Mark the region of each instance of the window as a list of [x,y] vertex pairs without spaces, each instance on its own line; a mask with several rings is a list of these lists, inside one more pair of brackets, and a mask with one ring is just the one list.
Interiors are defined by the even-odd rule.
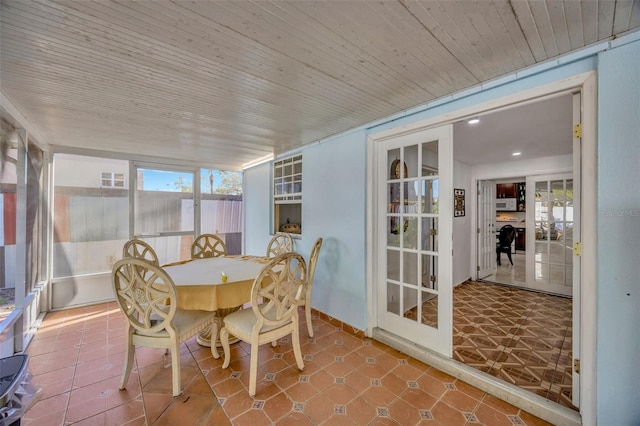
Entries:
[[125,186],[125,177],[123,173],[102,172],[101,183],[101,187],[105,187],[124,188]]
[[[53,278],[72,277],[89,274],[110,273],[114,262],[122,257],[122,247],[129,237],[129,192],[124,183],[124,173],[102,173],[100,182],[97,181],[96,169],[119,170],[127,170],[129,166],[128,161],[58,153],[54,155],[54,200],[53,204],[54,222],[53,251]],[[106,191],[102,189],[106,186],[112,188],[117,175],[121,178],[122,186]],[[108,177],[109,185],[105,185],[105,177]]]
[[302,227],[302,155],[298,155],[274,162],[273,169],[274,182],[273,186],[274,206],[274,232],[285,232],[297,234],[301,233]]

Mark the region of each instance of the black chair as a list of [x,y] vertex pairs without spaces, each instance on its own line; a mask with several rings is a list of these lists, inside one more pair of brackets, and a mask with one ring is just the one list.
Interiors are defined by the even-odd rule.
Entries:
[[509,260],[512,266],[513,264],[511,253],[511,246],[516,236],[516,232],[515,228],[511,225],[504,225],[499,232],[499,238],[496,246],[497,262],[498,265],[501,265],[501,253],[507,253]]

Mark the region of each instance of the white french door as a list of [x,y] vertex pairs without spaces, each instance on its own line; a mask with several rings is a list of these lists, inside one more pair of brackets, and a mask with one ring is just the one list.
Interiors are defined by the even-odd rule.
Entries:
[[387,138],[377,144],[376,214],[377,306],[377,322],[379,327],[449,357],[452,351],[452,240],[453,190],[452,125]]
[[533,225],[533,229],[527,229],[527,236],[532,234],[533,238],[527,238],[527,263],[533,266],[527,270],[527,286],[532,289],[571,297],[573,293],[573,260],[574,222],[578,215],[578,207],[574,202],[573,174],[562,174],[560,175],[534,176],[527,178],[527,183],[529,202],[527,204],[534,207],[528,211],[527,223]]
[[478,256],[478,279],[484,278],[497,272],[496,250],[496,231],[495,227],[496,217],[496,210],[495,206],[496,200],[496,184],[492,181],[478,181],[478,235],[477,242],[478,246],[477,250]]

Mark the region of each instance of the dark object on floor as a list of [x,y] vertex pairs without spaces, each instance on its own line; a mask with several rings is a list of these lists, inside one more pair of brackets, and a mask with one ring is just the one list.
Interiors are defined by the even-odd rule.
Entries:
[[511,225],[505,225],[500,229],[499,240],[496,245],[497,263],[499,265],[501,265],[501,253],[507,253],[509,260],[512,266],[513,264],[511,253],[511,246],[516,236],[516,232],[515,228]]
[[28,355],[24,354],[18,354],[0,359],[0,425],[15,426],[19,426],[21,418],[30,407],[35,400],[39,392],[31,383],[31,374],[27,371]]

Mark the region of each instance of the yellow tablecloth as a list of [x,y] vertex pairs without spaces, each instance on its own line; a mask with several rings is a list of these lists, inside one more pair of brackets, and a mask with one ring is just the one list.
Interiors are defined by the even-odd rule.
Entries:
[[[252,284],[266,262],[265,258],[253,257],[224,257],[198,259],[165,265],[164,269],[173,280],[176,286],[178,295],[178,307],[182,309],[215,311],[221,309],[234,308],[250,301]],[[223,271],[227,276],[227,282],[223,283],[221,277]]]

